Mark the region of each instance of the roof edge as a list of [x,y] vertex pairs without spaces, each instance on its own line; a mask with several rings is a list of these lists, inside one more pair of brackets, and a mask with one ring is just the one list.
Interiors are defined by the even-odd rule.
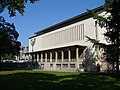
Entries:
[[[65,26],[67,26],[71,24],[75,23],[79,21],[81,21],[88,18],[92,17],[92,15],[90,15],[89,11],[86,12],[81,14],[73,17],[69,19],[65,20],[61,22],[51,26],[39,31],[34,33],[35,34],[37,35],[33,36],[33,37],[44,34],[48,32],[53,31],[57,29],[61,28]],[[96,8],[92,9],[93,10],[96,12],[103,10],[103,6],[103,5]],[[31,36],[30,38],[32,38]]]

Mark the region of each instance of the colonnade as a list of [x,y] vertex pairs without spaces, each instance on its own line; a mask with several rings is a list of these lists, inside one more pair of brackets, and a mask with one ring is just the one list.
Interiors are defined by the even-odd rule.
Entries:
[[83,47],[84,48],[80,47],[71,47],[69,48],[65,48],[57,49],[46,51],[42,51],[36,52],[29,54],[25,55],[28,56],[29,56],[29,60],[32,60],[34,62],[35,60],[35,62],[37,61],[40,65],[41,68],[47,70],[64,70],[62,71],[67,70],[73,70],[73,71],[77,69],[78,68],[82,70],[84,68],[81,68],[83,60],[83,57],[81,57],[84,52],[83,52],[85,48]]
[[[38,52],[38,53],[34,53],[34,54],[32,54],[32,55],[34,58],[31,59],[38,61],[38,62],[78,62],[78,59],[79,59],[79,48],[75,48],[75,52],[76,54],[75,54],[75,58],[74,59],[73,58],[71,58],[72,50],[69,49],[67,49],[67,56],[68,58],[65,58],[65,54],[64,53],[66,52],[64,50],[62,50],[58,52],[57,50],[53,52],[53,51],[49,51],[49,52]],[[60,53],[61,56],[60,57],[62,57],[59,60],[58,55]],[[49,55],[49,58],[48,58]],[[48,54],[50,54],[48,55]],[[53,53],[54,53],[54,54]],[[54,56],[53,56],[54,55]]]

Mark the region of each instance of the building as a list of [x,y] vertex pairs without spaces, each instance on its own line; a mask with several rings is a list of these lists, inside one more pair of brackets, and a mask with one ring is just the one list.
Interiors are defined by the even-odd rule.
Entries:
[[[35,33],[35,35],[29,38],[29,53],[30,53],[32,57],[31,58],[32,60],[36,60],[40,64],[40,68],[45,70],[64,71],[96,71],[97,69],[97,65],[101,65],[100,66],[101,71],[105,71],[107,66],[106,67],[106,62],[103,60],[102,55],[103,49],[98,50],[97,48],[93,48],[93,44],[89,42],[87,42],[87,40],[86,36],[88,36],[92,38],[100,40],[102,42],[106,42],[103,35],[105,29],[98,27],[100,26],[95,26],[95,21],[88,11],[84,13],[79,15],[64,21],[47,28],[46,28]],[[101,5],[101,7],[100,7],[93,9],[96,12],[100,15],[104,15],[102,14],[106,12],[104,12]]]
[[22,60],[26,60],[24,61],[29,60],[29,54],[28,53],[29,49],[28,51],[28,46],[20,46],[20,51],[19,60],[21,61]]

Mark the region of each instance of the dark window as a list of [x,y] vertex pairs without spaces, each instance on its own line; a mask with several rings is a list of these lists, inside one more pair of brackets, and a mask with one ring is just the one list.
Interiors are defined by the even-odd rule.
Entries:
[[56,64],[56,68],[61,68],[61,64]]
[[63,64],[63,68],[68,68],[68,64]]
[[70,68],[75,68],[75,64],[70,64]]
[[53,64],[50,64],[51,69],[53,66]]
[[41,67],[44,68],[44,64],[41,64]]
[[79,64],[79,68],[82,69],[83,69],[83,64]]

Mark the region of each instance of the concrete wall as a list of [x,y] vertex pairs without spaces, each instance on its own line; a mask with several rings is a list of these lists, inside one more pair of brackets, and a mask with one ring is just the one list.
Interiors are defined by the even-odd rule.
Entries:
[[[89,42],[85,42],[87,41],[87,38],[84,36],[88,36],[92,38],[96,38],[96,34],[95,21],[93,18],[88,18],[88,19],[81,21],[65,27],[59,29],[54,31],[52,31],[48,33],[29,39],[29,52],[32,52],[33,49],[33,52],[38,51],[40,51],[50,49],[62,47],[74,45],[88,46],[91,45]],[[99,27],[97,29],[98,38],[101,42],[105,42],[104,36],[102,35],[104,32],[104,30]],[[34,38],[36,39],[34,46],[31,45],[31,40],[34,40]]]

